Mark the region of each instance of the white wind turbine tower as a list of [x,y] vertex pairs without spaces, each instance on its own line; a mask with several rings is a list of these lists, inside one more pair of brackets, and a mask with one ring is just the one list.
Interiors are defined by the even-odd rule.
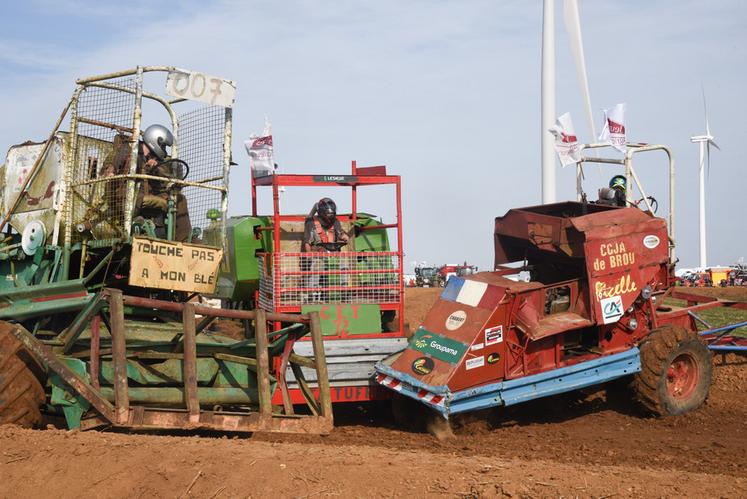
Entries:
[[707,265],[706,244],[705,200],[705,169],[707,164],[708,171],[710,171],[710,146],[713,145],[716,149],[720,150],[713,137],[710,132],[705,94],[702,88],[706,133],[702,135],[693,136],[690,138],[691,142],[699,144],[699,267],[704,269]]
[[[541,128],[542,203],[552,203],[556,201],[556,156],[554,148],[554,138],[549,131],[556,119],[556,109],[555,100],[556,94],[555,61],[555,0],[544,0],[543,7],[543,27],[541,93],[542,97]],[[596,138],[583,47],[578,6],[577,0],[564,0],[564,15],[565,25],[576,67],[578,81],[581,90],[589,126],[592,136],[592,141]]]

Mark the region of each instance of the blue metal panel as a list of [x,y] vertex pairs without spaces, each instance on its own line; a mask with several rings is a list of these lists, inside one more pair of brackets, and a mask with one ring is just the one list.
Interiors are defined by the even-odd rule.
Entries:
[[736,352],[740,352],[747,351],[747,347],[743,344],[738,345],[723,343],[718,345],[717,343],[720,338],[730,332],[741,327],[747,326],[747,321],[742,322],[720,327],[705,330],[700,332],[699,335],[703,336],[708,335],[716,335],[715,338],[706,338],[706,341],[709,342],[708,347],[710,350],[720,352],[727,352],[731,351]]
[[637,347],[624,352],[543,373],[504,382],[501,393],[505,405],[512,405],[517,403],[587,387],[641,371],[640,362],[640,353]]
[[706,330],[700,332],[699,335],[704,336],[702,335],[714,334],[722,332],[727,332],[731,331],[740,327],[747,326],[747,321],[733,324],[721,327],[714,328]]
[[417,394],[421,388],[433,393],[445,395],[445,404],[441,406],[426,404],[447,418],[451,414],[473,411],[503,405],[507,406],[539,398],[575,390],[598,384],[628,375],[640,372],[640,353],[637,347],[624,352],[522,378],[477,387],[452,393],[444,386],[434,387],[423,384],[410,375],[396,371],[381,363],[377,364],[376,370],[401,381],[401,393],[416,400],[421,400]]
[[736,352],[743,351],[747,351],[747,346],[729,345],[709,345],[708,347],[711,351],[722,352],[727,352],[732,351]]

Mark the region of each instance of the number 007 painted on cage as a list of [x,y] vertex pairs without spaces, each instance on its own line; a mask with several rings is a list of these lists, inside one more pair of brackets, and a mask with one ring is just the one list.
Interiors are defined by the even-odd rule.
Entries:
[[235,95],[235,87],[234,83],[224,79],[197,72],[170,71],[168,75],[166,83],[166,92],[173,97],[186,99],[229,108],[233,106]]

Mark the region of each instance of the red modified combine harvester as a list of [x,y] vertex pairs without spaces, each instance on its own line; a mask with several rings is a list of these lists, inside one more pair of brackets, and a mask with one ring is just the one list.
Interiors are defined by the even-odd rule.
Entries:
[[[654,216],[646,199],[647,210],[581,202],[566,202],[511,210],[495,220],[495,271],[451,278],[405,350],[377,363],[377,382],[421,402],[446,418],[456,414],[514,404],[628,377],[636,398],[651,414],[678,415],[699,407],[707,397],[712,373],[711,353],[696,329],[697,311],[718,305],[746,309],[747,305],[675,293],[670,233],[665,220]],[[626,160],[626,175],[638,182],[629,160],[632,153],[662,147],[633,145]],[[728,343],[720,329],[701,332],[710,341]],[[688,299],[688,307],[664,306],[666,297]],[[530,272],[528,283],[506,278],[521,270]],[[505,267],[507,263],[524,261],[523,268]],[[728,344],[734,350],[744,347]]]

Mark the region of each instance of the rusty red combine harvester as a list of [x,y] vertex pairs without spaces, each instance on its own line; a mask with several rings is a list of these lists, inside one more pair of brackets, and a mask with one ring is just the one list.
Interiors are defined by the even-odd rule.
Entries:
[[[418,400],[446,418],[459,413],[509,405],[627,377],[638,401],[649,411],[658,415],[676,415],[695,409],[705,401],[711,381],[711,354],[697,332],[695,310],[711,306],[746,308],[747,304],[717,301],[691,307],[663,306],[664,298],[674,295],[673,266],[666,221],[634,207],[615,207],[578,202],[567,202],[512,210],[495,221],[495,270],[462,278],[452,277],[405,350],[377,364],[377,381],[407,397]],[[530,272],[528,283],[506,278],[522,270]],[[524,261],[522,269],[505,267],[506,263]]]

